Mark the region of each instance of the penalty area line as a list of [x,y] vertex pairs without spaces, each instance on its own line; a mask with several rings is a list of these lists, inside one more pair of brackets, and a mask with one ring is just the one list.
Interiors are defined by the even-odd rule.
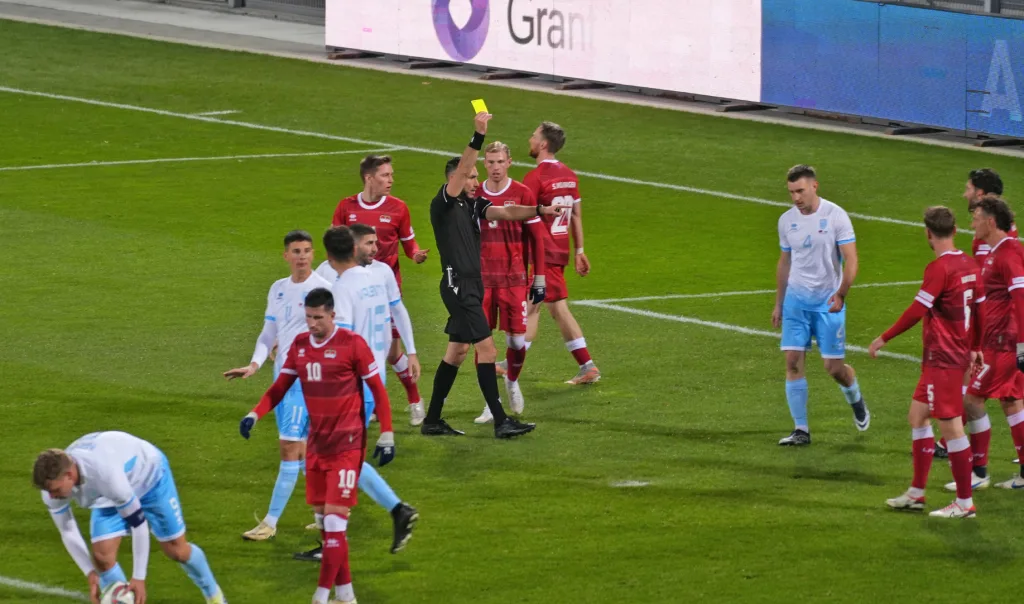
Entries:
[[[781,340],[781,333],[772,331],[751,328],[714,321],[708,321],[692,317],[657,312],[598,301],[580,300],[572,304],[616,311],[656,319],[670,321],[706,327],[748,335],[767,337],[777,340]],[[878,352],[878,356],[920,363],[920,358],[910,355],[882,350]],[[846,345],[847,350],[857,352],[867,352],[866,348],[853,345]]]
[[0,586],[4,586],[19,590],[33,592],[38,594],[55,596],[77,601],[86,602],[90,602],[89,598],[86,594],[65,589],[22,580],[11,577],[0,575]]

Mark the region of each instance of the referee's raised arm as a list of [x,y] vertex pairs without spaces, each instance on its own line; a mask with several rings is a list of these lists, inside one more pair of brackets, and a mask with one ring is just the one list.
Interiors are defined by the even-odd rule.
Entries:
[[480,112],[475,117],[475,133],[462,155],[455,171],[449,179],[445,188],[447,195],[454,198],[462,194],[466,181],[470,178],[472,171],[475,167],[478,159],[478,155],[483,145],[488,123],[492,115],[485,112]]

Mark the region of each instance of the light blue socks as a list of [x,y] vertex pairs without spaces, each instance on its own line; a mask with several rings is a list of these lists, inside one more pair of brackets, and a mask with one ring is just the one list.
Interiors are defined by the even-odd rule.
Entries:
[[807,412],[808,394],[808,386],[806,378],[799,378],[801,379],[786,382],[786,393],[787,401],[794,424],[795,428],[809,433]]
[[361,469],[361,473],[359,478],[358,487],[371,497],[372,500],[389,512],[399,505],[401,501],[395,493],[380,475],[373,466],[368,463],[364,462]]

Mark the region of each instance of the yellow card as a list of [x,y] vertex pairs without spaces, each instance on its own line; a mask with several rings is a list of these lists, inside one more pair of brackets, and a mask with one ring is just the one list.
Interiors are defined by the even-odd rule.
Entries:
[[483,99],[478,99],[471,101],[475,114],[482,113],[480,112],[488,113],[487,107]]

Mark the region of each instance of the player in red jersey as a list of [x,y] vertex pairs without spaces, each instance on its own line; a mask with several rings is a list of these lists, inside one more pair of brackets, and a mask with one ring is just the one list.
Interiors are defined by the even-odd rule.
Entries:
[[[563,147],[566,139],[564,129],[551,122],[543,122],[534,132],[529,141],[531,157],[537,160],[537,166],[525,176],[523,182],[534,194],[540,206],[562,206],[565,210],[560,215],[543,217],[546,229],[544,258],[534,260],[534,271],[541,266],[546,277],[546,293],[545,302],[551,315],[558,325],[567,348],[579,365],[578,374],[566,382],[572,384],[590,384],[598,381],[601,376],[588,351],[582,331],[570,310],[567,302],[568,294],[564,273],[570,258],[570,232],[575,244],[574,264],[577,274],[583,277],[590,273],[590,264],[583,249],[583,229],[578,179],[574,172],[556,159],[556,155]],[[526,340],[528,348],[536,336],[539,318],[536,310],[529,318]]]
[[921,377],[913,396],[908,417],[912,432],[913,478],[909,489],[903,494],[886,502],[890,508],[904,510],[923,510],[925,503],[925,488],[934,455],[935,441],[931,424],[932,417],[939,420],[940,432],[948,443],[949,455],[957,495],[953,503],[929,514],[936,517],[957,518],[973,517],[975,513],[972,496],[972,453],[962,420],[964,401],[961,386],[964,374],[972,364],[980,366],[983,358],[976,351],[980,342],[978,303],[985,296],[977,263],[955,247],[953,239],[956,231],[955,218],[951,210],[944,207],[932,207],[925,212],[924,219],[928,242],[936,257],[925,269],[923,284],[910,306],[893,326],[872,342],[868,350],[872,358],[889,341],[906,331],[923,318],[923,352]]
[[[375,227],[378,243],[378,251],[375,259],[391,266],[400,289],[399,244],[407,256],[419,265],[426,260],[429,250],[419,248],[416,242],[407,205],[402,200],[389,195],[395,178],[390,156],[369,155],[360,162],[360,176],[364,183],[364,191],[340,201],[332,218],[332,226],[350,225],[360,223]],[[410,422],[413,426],[422,424],[425,414],[422,400],[416,382],[409,369],[408,357],[404,354],[400,346],[400,336],[392,326],[392,342],[387,361],[392,367],[406,390],[410,414]]]
[[[999,174],[987,167],[970,171],[962,196],[968,203],[968,212],[972,215],[981,199],[987,194],[1002,195],[1003,189],[1003,184]],[[978,443],[982,441],[987,442],[990,438],[991,423],[986,413],[972,422],[965,414],[963,420],[969,431],[972,449],[976,455],[979,449]],[[976,234],[972,241],[972,254],[979,263],[983,262],[985,256],[990,252],[991,247]],[[944,439],[935,446],[935,457],[946,458],[947,454]],[[970,383],[973,378],[972,374],[966,374],[961,391],[965,394]],[[1013,238],[1018,236],[1015,224],[1009,233]]]
[[336,590],[336,601],[354,604],[346,531],[351,508],[357,504],[356,492],[367,439],[365,420],[368,412],[364,405],[362,386],[364,381],[378,403],[376,409],[382,432],[374,452],[382,467],[393,459],[395,450],[389,401],[371,350],[359,335],[335,325],[334,301],[330,290],[317,287],[306,296],[305,305],[308,332],[298,335],[290,348],[279,376],[254,409],[240,423],[240,432],[247,440],[255,423],[279,403],[296,379],[300,380],[310,421],[306,453],[307,474],[306,485],[307,502],[324,516],[323,549],[318,587],[313,597],[313,604],[328,604],[332,585]]
[[[963,197],[968,203],[968,212],[973,213],[981,199],[987,195],[1002,196],[1004,188],[1003,183],[998,173],[988,168],[982,168],[971,171],[966,182]],[[991,246],[984,242],[976,233],[972,243],[972,255],[981,262],[984,256],[990,252]],[[1018,237],[1017,226],[1013,224],[1008,234],[1012,237]]]
[[[1024,441],[1024,377],[1021,373],[1024,367],[1024,313],[1024,249],[1018,239],[1008,236],[1015,217],[1006,202],[997,196],[985,196],[978,204],[973,216],[973,225],[977,235],[992,248],[981,264],[985,295],[982,306],[982,336],[981,347],[985,363],[968,388],[965,400],[965,411],[972,424],[986,417],[984,403],[989,398],[999,399],[1007,419],[1019,460]],[[986,430],[980,434],[975,434],[974,488],[984,488],[990,485],[986,467],[991,432]],[[995,486],[1011,489],[1024,488],[1024,466],[1020,466],[1020,475]]]
[[[543,258],[545,229],[539,216],[521,222],[480,220],[481,272],[484,288],[483,308],[492,330],[498,327],[506,333],[507,348],[505,362],[508,370],[503,379],[512,411],[518,414],[524,411],[524,399],[518,384],[518,378],[526,356],[526,334],[529,309],[543,302],[545,295],[546,279],[544,274],[536,274],[530,286],[527,275],[528,257]],[[477,191],[477,196],[488,200],[496,207],[537,205],[536,197],[525,185],[510,178],[507,173],[511,162],[509,146],[496,140],[485,147],[484,165],[489,177]],[[486,406],[483,413],[474,421],[478,424],[493,422],[493,416]]]

